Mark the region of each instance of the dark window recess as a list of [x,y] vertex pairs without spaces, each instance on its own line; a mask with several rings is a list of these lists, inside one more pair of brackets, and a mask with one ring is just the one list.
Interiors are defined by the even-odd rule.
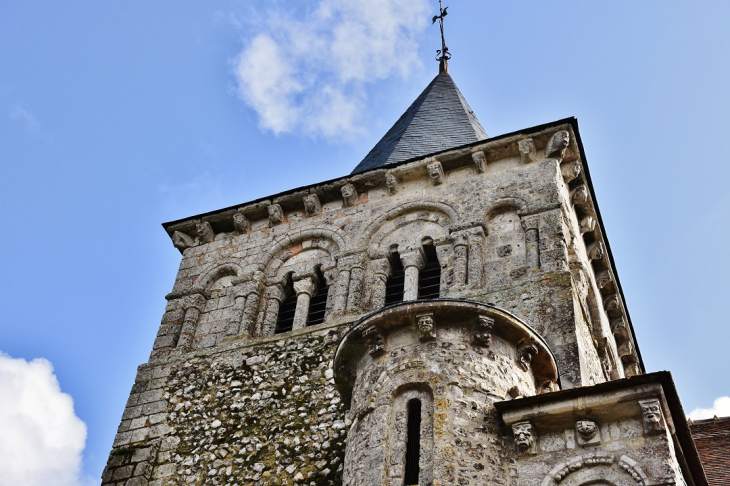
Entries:
[[285,299],[280,303],[275,332],[276,334],[288,332],[292,330],[295,311],[296,309],[297,297],[293,289],[293,285],[290,280],[285,287]]
[[405,479],[405,486],[418,485],[419,477],[420,443],[421,407],[421,402],[417,399],[413,399],[408,402],[408,414],[407,431],[406,454]]
[[441,268],[437,258],[435,247],[432,245],[424,245],[424,250],[426,258],[426,263],[424,268],[419,273],[419,288],[418,299],[431,299],[438,298],[440,294],[440,290]]
[[319,324],[324,321],[325,315],[328,292],[328,288],[324,277],[319,269],[317,269],[318,287],[317,294],[311,298],[309,308],[307,319],[307,326]]
[[395,252],[391,254],[390,262],[391,266],[391,277],[389,277],[386,283],[386,289],[385,306],[403,301],[404,293],[404,270],[398,253]]

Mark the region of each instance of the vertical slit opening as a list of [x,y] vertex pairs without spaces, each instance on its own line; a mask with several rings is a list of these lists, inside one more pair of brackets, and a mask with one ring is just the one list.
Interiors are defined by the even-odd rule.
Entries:
[[436,250],[434,244],[426,244],[423,247],[426,258],[426,263],[423,269],[419,273],[419,286],[418,299],[431,299],[438,298],[440,294],[440,290],[441,268],[437,256]]
[[307,326],[315,325],[324,322],[328,291],[326,281],[320,267],[316,267],[317,287],[317,292],[315,296],[313,296],[310,302],[307,319]]
[[285,297],[280,305],[276,323],[275,334],[288,332],[292,330],[294,317],[296,308],[297,298],[293,288],[293,284],[290,273],[286,278],[287,281],[284,290]]
[[404,289],[405,277],[404,270],[398,251],[393,251],[390,256],[391,274],[386,283],[386,289],[385,306],[403,301],[404,293]]
[[420,447],[421,409],[421,401],[417,399],[411,399],[408,403],[407,435],[406,448],[405,486],[418,485],[419,477]]

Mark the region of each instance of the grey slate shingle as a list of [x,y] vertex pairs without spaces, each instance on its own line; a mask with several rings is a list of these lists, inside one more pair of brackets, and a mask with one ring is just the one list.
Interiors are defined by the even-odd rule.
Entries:
[[448,73],[439,73],[392,127],[357,166],[352,173],[358,173],[396,163],[485,139],[488,137],[486,133],[461,93]]

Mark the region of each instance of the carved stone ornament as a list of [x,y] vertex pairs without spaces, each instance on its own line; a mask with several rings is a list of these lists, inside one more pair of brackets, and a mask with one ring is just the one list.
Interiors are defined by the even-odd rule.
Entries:
[[562,163],[560,167],[564,182],[568,183],[575,179],[580,175],[581,169],[581,165],[579,160],[574,160],[576,161]]
[[605,249],[603,243],[599,241],[593,243],[589,246],[587,250],[588,256],[591,260],[602,260],[605,255]]
[[617,347],[617,351],[618,355],[622,358],[633,356],[635,352],[634,346],[631,340],[628,339],[621,342]]
[[517,361],[519,366],[525,371],[529,370],[532,359],[538,352],[537,346],[532,342],[528,341],[524,341],[518,345],[517,352]]
[[377,327],[373,326],[367,328],[363,330],[362,335],[369,343],[369,354],[373,357],[379,356],[385,352],[385,340],[383,334]]
[[209,222],[201,222],[196,224],[196,231],[200,243],[208,243],[213,241],[215,237],[215,234]]
[[512,428],[515,444],[520,454],[520,455],[537,454],[536,439],[533,426],[529,421],[521,421],[513,424]]
[[440,162],[437,161],[427,165],[428,174],[431,181],[434,185],[441,185],[444,181],[444,173],[442,165]]
[[319,214],[321,211],[321,204],[317,195],[315,194],[311,194],[303,197],[303,202],[307,216],[311,216]]
[[251,230],[251,223],[249,219],[248,219],[243,213],[240,209],[233,215],[234,227],[240,234],[244,234]]
[[586,420],[580,420],[575,423],[575,428],[578,440],[578,444],[582,446],[600,444],[600,438],[599,427],[594,421]]
[[596,278],[596,283],[600,289],[606,288],[606,285],[612,281],[612,276],[608,270],[604,270],[597,273]]
[[596,221],[592,216],[587,216],[582,218],[580,222],[580,232],[581,234],[590,232],[594,231],[596,225]]
[[431,340],[436,339],[434,318],[432,312],[427,314],[423,314],[416,316],[417,327],[420,341],[427,341]]
[[620,306],[618,297],[614,294],[609,296],[605,299],[604,300],[604,307],[606,311],[610,311],[619,310]]
[[398,191],[398,180],[396,176],[392,172],[388,171],[385,176],[385,180],[389,195],[395,195]]
[[546,147],[545,154],[546,158],[555,158],[559,161],[562,161],[570,141],[570,136],[568,131],[563,130],[554,134],[549,141]]
[[494,319],[487,316],[479,315],[477,320],[473,334],[473,344],[486,347],[491,345],[491,334],[494,324]]
[[183,250],[189,247],[195,246],[195,240],[190,236],[185,233],[179,231],[175,231],[172,236],[172,241],[174,246],[179,249]]
[[356,190],[353,184],[347,182],[341,189],[341,193],[343,198],[343,202],[345,207],[350,207],[355,205],[358,199],[358,195]]
[[612,334],[617,338],[628,338],[628,326],[624,317],[620,317],[611,321],[611,326],[610,324]]
[[638,402],[641,409],[643,419],[644,431],[646,435],[654,435],[662,433],[665,431],[665,423],[660,403],[658,399],[649,399],[647,400],[641,400]]
[[581,205],[585,204],[588,200],[588,190],[585,185],[581,185],[572,191],[571,196],[571,200],[572,204],[577,205]]
[[629,378],[635,376],[636,376],[641,374],[641,370],[638,364],[639,363],[633,362],[635,363],[625,363],[623,364],[624,372],[625,377]]
[[477,151],[472,154],[472,159],[476,173],[484,173],[487,168],[487,162],[485,154],[481,151]]
[[520,154],[520,162],[523,164],[527,164],[534,161],[536,158],[536,150],[534,141],[530,138],[526,139],[518,142],[518,147]]
[[269,218],[272,224],[277,224],[281,223],[284,219],[284,214],[282,209],[279,204],[272,204],[267,207]]

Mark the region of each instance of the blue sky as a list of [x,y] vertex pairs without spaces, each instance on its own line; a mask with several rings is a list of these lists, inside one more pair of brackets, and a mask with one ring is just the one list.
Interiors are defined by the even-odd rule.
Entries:
[[[435,1],[230,1],[207,2],[29,1],[0,4],[0,158],[3,186],[0,196],[5,230],[0,246],[4,259],[0,297],[0,349],[21,373],[42,373],[53,395],[50,365],[23,368],[21,360],[44,358],[52,364],[61,390],[73,398],[75,413],[88,427],[81,476],[98,481],[138,365],[146,361],[181,257],[159,224],[349,173],[437,72],[438,28],[429,24],[438,7]],[[448,0],[447,42],[452,53],[451,74],[490,136],[573,116],[577,117],[604,223],[647,370],[671,369],[687,412],[730,394],[727,345],[730,337],[726,308],[730,255],[723,245],[730,240],[730,162],[725,145],[730,127],[728,1],[508,2]],[[0,444],[12,438],[0,427]]]

